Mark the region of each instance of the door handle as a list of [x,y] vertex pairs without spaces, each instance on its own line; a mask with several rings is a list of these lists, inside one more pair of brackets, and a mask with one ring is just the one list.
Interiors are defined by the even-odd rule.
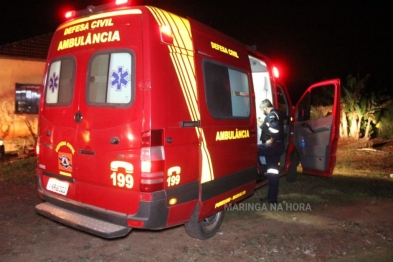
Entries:
[[78,149],[79,153],[89,155],[95,155],[95,152],[94,151],[90,151],[81,149],[79,151]]
[[200,126],[200,122],[199,120],[197,121],[181,121],[180,123],[181,127],[198,127]]
[[303,123],[300,125],[304,128],[308,128],[312,133],[316,133],[315,132],[312,128],[308,123]]

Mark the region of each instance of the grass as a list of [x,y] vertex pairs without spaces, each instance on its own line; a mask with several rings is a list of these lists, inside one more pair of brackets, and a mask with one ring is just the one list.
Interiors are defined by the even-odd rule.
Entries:
[[[325,178],[299,174],[298,179],[295,183],[287,183],[284,178],[280,180],[280,200],[288,202],[304,202],[318,204],[324,203],[330,199],[334,200],[341,199],[363,200],[368,198],[393,197],[393,179],[389,177],[392,172],[393,162],[390,155],[364,152],[359,152],[346,148],[339,149],[337,160],[333,176],[330,178]],[[37,158],[32,156],[31,158],[15,159],[4,162],[0,162],[0,182],[15,185],[27,185],[36,183],[35,171]],[[264,196],[267,187],[261,189]]]
[[28,185],[36,183],[36,177],[35,172],[37,160],[36,156],[30,158],[16,159],[12,161],[4,162],[0,162],[0,182],[8,184],[19,185]]
[[[284,176],[280,180],[279,199],[279,203],[309,203],[312,208],[321,207],[332,204],[336,205],[360,202],[376,203],[380,200],[393,198],[393,180],[390,176],[393,172],[393,160],[390,153],[376,152],[358,151],[345,148],[338,152],[337,159],[334,171],[333,176],[329,178],[302,174],[299,166],[298,171],[297,182],[287,182]],[[266,186],[257,190],[253,196],[243,201],[246,203],[259,203],[259,198],[266,196],[268,187]],[[226,219],[240,219],[247,212],[227,212],[229,213]]]

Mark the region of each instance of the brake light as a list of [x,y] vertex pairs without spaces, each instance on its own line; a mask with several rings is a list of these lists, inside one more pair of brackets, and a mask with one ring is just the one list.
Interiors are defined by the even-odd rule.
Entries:
[[162,190],[164,186],[164,163],[165,157],[163,143],[163,130],[149,130],[149,131],[142,133],[141,163],[141,177],[140,190],[143,192],[151,192],[155,191]]

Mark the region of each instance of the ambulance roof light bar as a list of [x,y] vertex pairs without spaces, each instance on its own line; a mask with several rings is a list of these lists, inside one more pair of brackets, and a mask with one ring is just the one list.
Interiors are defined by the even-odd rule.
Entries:
[[120,5],[128,3],[128,0],[116,0],[115,4],[118,5]]
[[66,12],[65,17],[65,18],[69,19],[75,17],[76,13],[77,12],[73,10],[71,11]]
[[76,11],[74,10],[66,12],[65,17],[66,19],[70,19],[86,15],[91,15],[89,14],[95,13],[106,10],[111,8],[130,5],[131,0],[115,0],[114,2],[107,4],[96,6],[90,5],[84,10]]

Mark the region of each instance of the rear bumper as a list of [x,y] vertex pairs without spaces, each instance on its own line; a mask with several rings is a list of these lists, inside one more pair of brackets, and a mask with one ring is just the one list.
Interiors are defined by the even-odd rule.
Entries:
[[114,238],[124,236],[128,234],[131,230],[131,228],[115,224],[97,219],[74,212],[54,205],[48,202],[45,202],[40,204],[35,207],[36,212],[51,219],[71,227],[102,237],[107,238]]
[[64,224],[86,232],[106,238],[115,238],[125,236],[132,230],[127,224],[128,220],[136,221],[140,221],[142,226],[137,228],[148,229],[161,229],[166,227],[168,218],[169,209],[167,205],[167,198],[165,190],[152,193],[151,201],[148,202],[140,200],[139,205],[139,211],[135,214],[131,215],[120,213],[89,205],[62,197],[48,192],[42,189],[40,181],[38,181],[38,191],[41,197],[45,202],[36,206],[36,212],[46,217]]

